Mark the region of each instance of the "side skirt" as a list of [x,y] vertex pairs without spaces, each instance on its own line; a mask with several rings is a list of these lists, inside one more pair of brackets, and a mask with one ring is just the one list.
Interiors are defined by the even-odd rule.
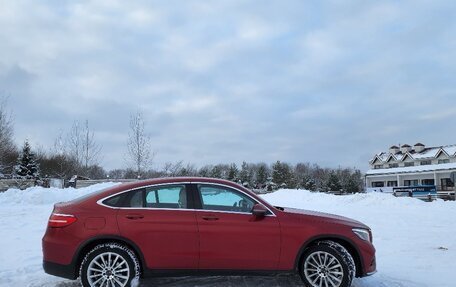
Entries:
[[197,276],[273,276],[281,274],[296,274],[295,270],[240,270],[163,270],[156,270],[148,269],[144,270],[143,277],[147,278],[150,277],[174,277]]

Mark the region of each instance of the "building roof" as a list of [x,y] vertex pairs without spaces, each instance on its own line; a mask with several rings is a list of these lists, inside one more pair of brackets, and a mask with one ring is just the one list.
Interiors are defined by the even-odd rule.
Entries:
[[441,149],[440,147],[436,147],[434,148],[428,148],[423,150],[422,152],[418,153],[414,153],[413,156],[414,159],[419,159],[432,158],[436,157]]
[[[403,154],[402,151],[393,154],[388,152],[381,152],[377,154],[373,158],[370,163],[372,164],[376,159],[380,160],[382,163],[386,163],[392,154],[396,160],[399,161],[405,159],[406,156],[410,156],[411,158],[416,160],[427,159],[437,158],[441,152],[443,152],[450,157],[456,157],[456,145],[446,145],[448,146],[430,147],[424,148],[422,151],[418,152],[411,150]],[[408,145],[402,145],[402,147],[411,147]],[[416,144],[419,145],[420,143]]]
[[401,174],[406,173],[427,172],[432,172],[442,170],[455,170],[456,172],[456,163],[449,163],[445,164],[433,165],[428,165],[405,167],[392,168],[382,169],[372,169],[367,171],[365,175],[378,175]]

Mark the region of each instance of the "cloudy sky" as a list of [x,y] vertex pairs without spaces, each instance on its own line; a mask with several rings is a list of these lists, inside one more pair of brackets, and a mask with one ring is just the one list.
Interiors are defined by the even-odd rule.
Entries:
[[59,133],[68,131],[75,120],[89,120],[97,140],[103,147],[102,164],[109,169],[124,166],[129,116],[140,109],[146,115],[146,127],[156,152],[155,165],[181,160],[200,165],[222,162],[272,162],[276,160],[318,163],[325,166],[355,166],[366,171],[368,161],[376,152],[387,149],[390,144],[423,142],[428,145],[456,144],[456,9],[456,1],[291,1],[221,1],[129,1],[113,0],[91,1],[66,1],[0,0],[0,96],[8,96],[15,120],[15,134],[18,145],[28,138],[34,145],[50,147]]

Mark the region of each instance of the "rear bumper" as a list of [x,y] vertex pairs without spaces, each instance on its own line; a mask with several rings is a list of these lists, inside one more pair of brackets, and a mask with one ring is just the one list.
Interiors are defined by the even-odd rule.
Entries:
[[75,266],[72,264],[68,265],[64,265],[47,261],[43,261],[43,267],[44,271],[48,274],[73,280],[77,279],[77,274]]

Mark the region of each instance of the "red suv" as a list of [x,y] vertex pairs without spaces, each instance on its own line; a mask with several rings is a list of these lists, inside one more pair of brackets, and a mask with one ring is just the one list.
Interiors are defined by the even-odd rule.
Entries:
[[43,238],[44,269],[46,273],[75,280],[80,275],[83,286],[129,286],[141,277],[165,275],[232,274],[257,274],[268,275],[280,272],[298,272],[306,286],[344,287],[350,286],[353,278],[366,276],[376,272],[375,253],[370,228],[357,221],[329,214],[273,206],[243,187],[230,181],[202,178],[173,178],[149,180],[115,186],[69,202],[56,204],[48,222],[48,227]]

